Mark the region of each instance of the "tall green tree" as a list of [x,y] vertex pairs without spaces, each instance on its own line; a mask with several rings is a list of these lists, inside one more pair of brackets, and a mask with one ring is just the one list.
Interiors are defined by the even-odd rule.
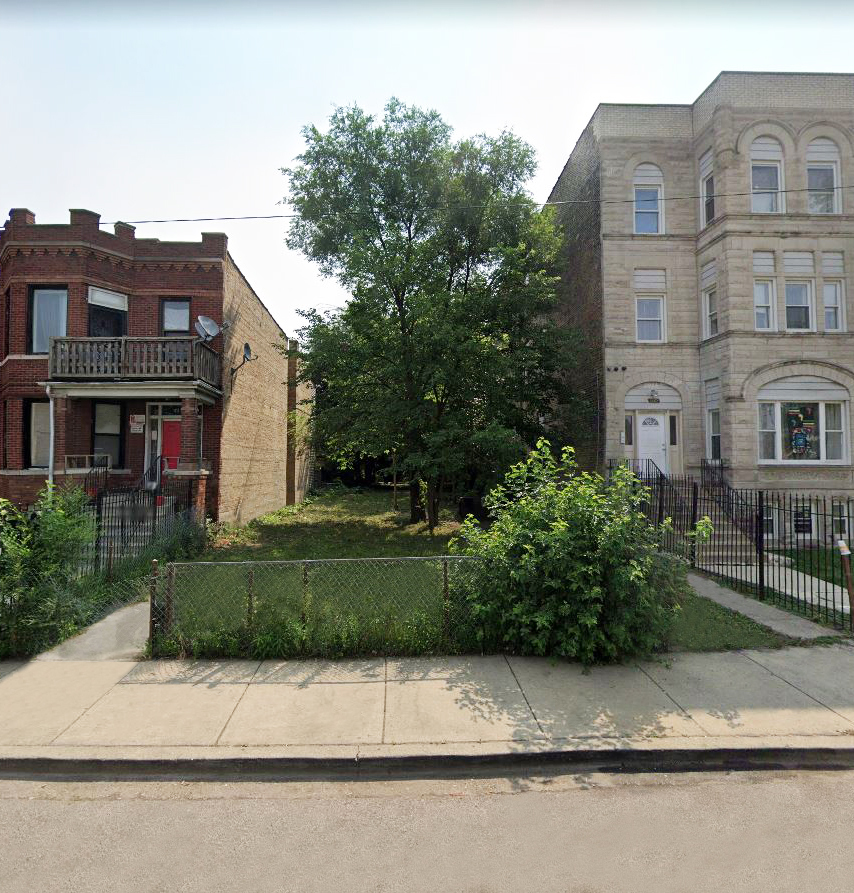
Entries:
[[289,201],[297,212],[286,240],[349,290],[352,296],[343,309],[333,312],[304,311],[302,375],[319,386],[312,428],[322,455],[345,462],[356,453],[379,455],[394,449],[410,487],[413,520],[418,520],[422,482],[427,485],[426,514],[432,529],[436,522],[439,495],[447,481],[460,482],[476,471],[484,485],[492,482],[537,439],[555,399],[568,338],[549,318],[556,300],[558,238],[550,208],[541,212],[523,186],[536,170],[534,149],[509,132],[454,141],[449,127],[436,112],[405,105],[393,98],[379,121],[356,106],[336,109],[324,132],[311,125],[303,130],[306,147],[294,166],[283,171],[290,181]]

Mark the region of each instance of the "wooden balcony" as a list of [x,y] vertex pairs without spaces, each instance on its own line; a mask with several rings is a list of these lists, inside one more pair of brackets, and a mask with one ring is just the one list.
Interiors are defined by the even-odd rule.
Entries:
[[49,378],[56,381],[159,380],[199,380],[219,389],[221,380],[221,355],[195,337],[150,337],[84,338],[64,337],[50,339]]

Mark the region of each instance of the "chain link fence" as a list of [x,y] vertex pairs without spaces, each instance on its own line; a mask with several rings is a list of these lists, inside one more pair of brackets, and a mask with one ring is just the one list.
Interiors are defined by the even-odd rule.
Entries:
[[456,556],[381,558],[281,561],[170,563],[157,568],[149,579],[151,652],[155,656],[343,657],[375,653],[420,654],[440,651],[449,653],[479,650],[481,637],[468,603],[475,558]]

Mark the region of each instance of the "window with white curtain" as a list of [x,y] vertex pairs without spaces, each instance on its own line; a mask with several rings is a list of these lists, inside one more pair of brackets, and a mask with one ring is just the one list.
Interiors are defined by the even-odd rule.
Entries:
[[29,466],[35,468],[46,468],[49,464],[50,442],[50,405],[48,401],[34,401],[29,404]]
[[64,337],[66,333],[67,303],[67,289],[54,287],[38,287],[31,290],[31,315],[29,337],[31,354],[43,354],[48,352],[51,337]]

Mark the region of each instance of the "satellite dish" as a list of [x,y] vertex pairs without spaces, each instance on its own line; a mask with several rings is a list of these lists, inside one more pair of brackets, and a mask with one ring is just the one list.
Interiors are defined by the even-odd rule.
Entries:
[[232,380],[241,367],[248,362],[251,362],[258,359],[258,357],[253,357],[250,344],[248,343],[244,343],[243,352],[243,359],[239,365],[231,368],[231,374]]
[[196,331],[206,342],[212,340],[220,334],[221,328],[212,318],[200,314],[197,319],[195,326]]

